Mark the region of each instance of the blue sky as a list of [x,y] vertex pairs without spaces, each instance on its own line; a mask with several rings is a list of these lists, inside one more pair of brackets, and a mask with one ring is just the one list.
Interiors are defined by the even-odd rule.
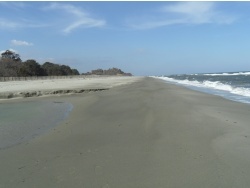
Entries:
[[61,64],[65,64],[84,72],[99,68],[105,69],[114,67],[118,67],[126,72],[130,72],[136,75],[160,75],[188,73],[220,72],[233,71],[250,71],[250,2],[0,2],[0,51],[11,49],[20,54],[22,60],[35,59],[41,64],[47,61]]

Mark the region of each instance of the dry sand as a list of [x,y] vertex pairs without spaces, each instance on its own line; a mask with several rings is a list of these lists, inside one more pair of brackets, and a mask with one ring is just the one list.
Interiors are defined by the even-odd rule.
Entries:
[[95,77],[77,78],[61,79],[41,80],[19,81],[0,82],[0,99],[12,98],[21,97],[28,97],[46,95],[58,94],[73,93],[81,93],[87,90],[104,89],[108,89],[117,86],[125,84],[131,83],[141,78],[137,77],[113,76],[108,76],[104,77]]
[[[227,100],[220,97],[206,94],[169,84],[164,83],[163,81],[151,78],[146,78],[138,82],[113,88],[108,91],[57,97],[57,100],[71,102],[74,108],[69,117],[54,129],[48,133],[22,144],[0,151],[0,188],[14,187],[23,188],[70,188],[169,188],[209,188],[213,187],[224,188],[248,188],[250,184],[250,129],[249,125],[250,119],[250,105],[243,104]],[[49,98],[34,98],[31,100],[49,100]]]

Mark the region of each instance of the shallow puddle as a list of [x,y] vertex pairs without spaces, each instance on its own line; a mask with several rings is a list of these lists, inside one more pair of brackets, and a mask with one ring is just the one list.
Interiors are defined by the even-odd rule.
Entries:
[[65,119],[73,108],[72,104],[70,103],[58,101],[26,101],[28,102],[12,103],[8,103],[0,104],[0,149],[4,149],[31,139],[46,132],[57,125],[60,122]]

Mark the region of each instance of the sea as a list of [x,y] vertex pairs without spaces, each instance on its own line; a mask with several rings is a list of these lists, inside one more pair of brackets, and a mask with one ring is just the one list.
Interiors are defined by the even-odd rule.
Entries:
[[250,104],[250,71],[244,71],[240,72],[230,72],[210,73],[188,74],[178,74],[174,75],[162,76],[155,77],[166,81],[167,82],[187,87],[191,89],[196,90],[203,92],[220,96],[230,100],[236,101],[238,102]]

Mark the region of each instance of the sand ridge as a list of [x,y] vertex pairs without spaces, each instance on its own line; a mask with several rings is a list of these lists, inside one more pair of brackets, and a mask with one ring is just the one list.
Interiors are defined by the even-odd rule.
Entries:
[[94,77],[61,79],[41,80],[17,81],[0,82],[0,99],[6,99],[20,97],[30,97],[48,95],[53,95],[73,93],[80,93],[93,91],[97,91],[106,90],[113,87],[125,84],[131,83],[140,79],[140,77],[136,77],[114,76],[109,76],[105,77]]

